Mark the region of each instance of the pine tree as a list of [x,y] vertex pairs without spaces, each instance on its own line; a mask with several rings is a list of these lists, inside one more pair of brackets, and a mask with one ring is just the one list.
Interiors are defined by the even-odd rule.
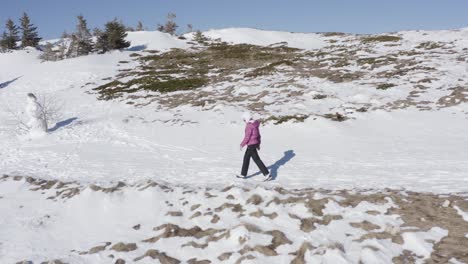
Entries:
[[194,40],[199,43],[202,44],[206,44],[209,39],[199,30],[198,30],[194,33],[193,37],[193,41]]
[[[76,45],[75,49],[76,51],[76,56],[89,55],[87,54],[91,53],[93,49],[92,36],[87,26],[87,22],[86,21],[82,15],[79,15],[78,17],[77,15],[78,23],[76,27],[76,31],[73,35],[75,36],[75,41],[74,45]],[[72,41],[73,43],[73,38]]]
[[76,34],[72,34],[70,38],[71,38],[71,41],[68,49],[66,53],[66,57],[69,58],[73,58],[79,56],[78,52],[79,47],[78,38]]
[[22,36],[21,40],[22,44],[21,43],[22,47],[26,47],[28,46],[33,47],[37,47],[41,39],[38,35],[37,28],[32,24],[31,23],[29,16],[25,13],[23,13],[23,17],[20,20],[21,24]]
[[97,38],[95,46],[94,45],[95,50],[101,53],[103,53],[109,50],[108,47],[107,40],[107,36],[103,31],[98,28],[95,28],[93,31],[93,35]]
[[164,32],[168,33],[172,35],[175,35],[176,31],[178,27],[174,20],[176,18],[176,14],[172,13],[169,13],[167,17],[168,19],[168,20],[164,26]]
[[165,30],[164,25],[158,24],[157,25],[156,30],[161,32],[165,32]]
[[96,28],[93,29],[93,33],[92,33],[94,37],[98,37],[102,32],[102,30],[96,27]]
[[98,32],[98,39],[96,44],[96,48],[101,52],[105,52],[110,50],[126,48],[130,46],[130,42],[126,41],[125,39],[127,35],[124,25],[116,19],[105,24],[105,32]]
[[143,25],[141,21],[138,21],[137,28],[136,26],[136,31],[143,31],[144,29]]
[[3,32],[2,36],[0,38],[0,52],[4,52],[7,51],[6,47],[6,43],[5,39],[7,38],[7,33],[5,32]]
[[2,49],[7,50],[17,49],[17,42],[20,40],[18,35],[19,33],[18,28],[11,19],[8,19],[6,25],[6,31],[3,33],[2,38],[0,45],[1,45]]
[[57,60],[61,60],[66,58],[67,47],[65,43],[64,42],[63,40],[60,44],[58,44],[57,56]]

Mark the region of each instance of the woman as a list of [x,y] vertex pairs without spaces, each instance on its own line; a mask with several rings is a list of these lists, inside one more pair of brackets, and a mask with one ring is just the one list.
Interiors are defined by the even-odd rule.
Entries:
[[261,138],[259,127],[260,123],[258,120],[254,120],[250,114],[251,113],[246,113],[243,115],[243,119],[246,124],[245,131],[245,135],[243,140],[240,145],[240,149],[242,150],[244,146],[247,146],[244,157],[243,162],[241,173],[241,177],[245,177],[247,176],[250,160],[252,158],[264,176],[268,179],[270,175],[268,170],[264,164],[261,160],[258,154],[257,150],[260,150]]

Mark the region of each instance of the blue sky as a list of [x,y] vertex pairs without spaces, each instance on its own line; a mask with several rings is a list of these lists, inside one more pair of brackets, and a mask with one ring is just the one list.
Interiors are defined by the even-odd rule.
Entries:
[[64,30],[70,32],[74,30],[76,15],[83,14],[88,21],[90,28],[102,27],[104,23],[116,17],[122,20],[126,25],[135,26],[140,19],[149,30],[154,30],[158,23],[164,23],[167,12],[173,12],[177,14],[176,22],[181,26],[180,31],[184,32],[188,23],[192,24],[196,29],[206,30],[213,28],[238,27],[250,27],[263,29],[299,32],[320,32],[335,31],[357,33],[371,33],[386,32],[413,29],[446,29],[468,27],[468,1],[464,0],[318,0],[237,0],[233,1],[211,0],[83,0],[76,1],[60,0],[17,0],[11,1],[1,0],[0,7],[0,30],[3,31],[5,22],[9,17],[17,21],[24,10],[30,15],[32,22],[38,26],[41,36],[45,38],[59,37]]

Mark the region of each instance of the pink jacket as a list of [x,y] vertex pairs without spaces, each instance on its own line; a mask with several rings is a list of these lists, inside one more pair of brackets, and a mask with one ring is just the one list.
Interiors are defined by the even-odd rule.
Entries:
[[257,120],[255,121],[251,121],[247,122],[245,130],[245,136],[242,142],[241,143],[241,147],[252,145],[261,144],[261,137],[259,129],[260,122]]

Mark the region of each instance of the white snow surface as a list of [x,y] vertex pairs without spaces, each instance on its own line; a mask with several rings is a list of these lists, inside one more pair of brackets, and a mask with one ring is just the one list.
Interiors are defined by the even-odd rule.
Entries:
[[[170,222],[189,228],[195,223],[203,228],[211,227],[211,215],[205,215],[199,219],[184,221],[165,214],[173,204],[187,216],[193,212],[182,205],[182,199],[195,203],[201,201],[203,210],[208,211],[226,202],[226,193],[221,193],[218,187],[233,184],[234,188],[229,193],[239,198],[251,212],[255,208],[244,201],[253,194],[259,194],[267,201],[277,196],[272,187],[368,190],[396,189],[440,193],[468,193],[468,119],[466,103],[438,110],[420,111],[413,108],[391,111],[379,110],[354,114],[353,119],[343,122],[309,118],[303,123],[289,123],[262,126],[262,146],[260,155],[275,177],[272,182],[264,182],[252,161],[250,172],[251,178],[242,181],[234,176],[240,169],[243,153],[238,149],[245,129],[241,119],[244,107],[218,105],[211,110],[188,106],[165,110],[150,106],[137,108],[119,101],[99,101],[90,91],[120,70],[136,67],[129,54],[147,49],[164,51],[173,48],[189,48],[188,42],[158,32],[132,32],[128,37],[133,45],[127,50],[58,61],[41,63],[37,58],[39,52],[31,49],[0,54],[0,174],[29,176],[87,186],[91,184],[112,185],[119,181],[129,184],[141,184],[150,180],[167,183],[174,187],[174,194],[151,188],[140,190],[130,188],[110,194],[83,188],[79,196],[66,200],[53,201],[43,197],[56,194],[55,189],[33,192],[25,180],[0,183],[0,262],[10,263],[24,259],[39,261],[61,257],[71,263],[114,263],[106,253],[81,256],[69,250],[84,251],[108,241],[138,242],[155,234],[153,227]],[[343,207],[334,202],[327,202],[324,213],[344,216],[310,232],[301,232],[299,221],[292,221],[288,213],[310,218],[311,214],[301,205],[269,207],[263,204],[259,206],[267,213],[279,212],[274,226],[266,226],[269,222],[248,215],[240,220],[227,212],[219,213],[223,219],[214,227],[232,229],[231,238],[223,242],[222,248],[208,247],[205,255],[215,261],[221,250],[242,249],[238,239],[248,235],[249,245],[266,245],[271,238],[259,233],[246,233],[245,223],[254,223],[268,230],[280,227],[294,242],[277,248],[279,255],[271,259],[271,263],[286,263],[294,257],[287,253],[300,247],[303,241],[310,241],[315,248],[304,257],[310,263],[389,263],[406,248],[425,257],[431,256],[432,245],[428,240],[437,241],[448,234],[446,230],[434,228],[426,232],[405,232],[403,246],[391,243],[390,239],[355,241],[366,232],[358,228],[351,228],[350,222],[370,221],[379,226],[380,231],[398,229],[403,222],[393,215],[370,215],[368,209],[383,213],[392,205],[391,199],[385,204],[362,203],[355,207]],[[62,118],[42,138],[17,134],[11,111],[22,117],[28,92],[53,96],[63,103]],[[262,31],[251,29],[225,29],[205,32],[207,36],[235,43],[266,45],[287,41],[289,46],[304,49],[317,49],[325,44],[316,34]],[[337,94],[332,103],[351,98],[356,101],[385,100],[402,92],[392,90],[382,93],[349,84],[336,85],[313,78],[309,84]],[[155,246],[164,251],[180,250],[180,259],[187,260],[196,249],[181,246],[189,240],[182,238],[171,238],[170,242],[160,242]],[[309,102],[269,106],[277,113],[288,113],[293,109],[321,108],[329,110],[330,104]],[[240,80],[236,91],[240,94],[252,92],[251,87],[261,90],[265,80],[256,81]],[[213,188],[214,199],[208,200],[202,192],[185,194],[183,186]],[[446,38],[454,38],[462,47],[468,38],[466,28],[457,32],[445,32]],[[139,248],[130,254],[133,258],[143,255],[150,246],[139,242]],[[427,36],[418,32],[404,32],[405,40],[409,35],[423,42]],[[441,87],[451,86],[454,76],[447,76],[439,81]],[[455,70],[457,77],[466,75],[467,69],[459,66]],[[172,122],[173,118],[195,122],[182,125]],[[141,231],[130,229],[134,224],[141,224]],[[150,263],[153,259],[145,258],[138,263]],[[459,213],[466,221],[466,213],[457,208]],[[241,191],[243,187],[250,187],[250,191]],[[124,253],[114,253],[118,259]]]
[[127,40],[131,42],[129,50],[134,51],[138,51],[146,49],[150,50],[154,50],[165,51],[174,48],[179,48],[184,49],[190,46],[184,41],[176,38],[167,33],[163,33],[158,31],[137,31],[135,32],[128,32]]
[[[115,263],[115,259],[121,258],[138,263],[154,263],[149,256],[136,261],[150,249],[156,249],[184,262],[195,256],[216,263],[221,253],[232,252],[226,263],[234,263],[245,255],[242,250],[249,247],[268,246],[272,241],[272,234],[282,232],[288,240],[276,248],[277,254],[267,256],[254,251],[252,255],[257,258],[250,263],[290,263],[294,257],[291,253],[297,251],[305,242],[313,246],[302,256],[307,263],[392,263],[392,259],[402,254],[404,249],[417,253],[421,258],[415,263],[421,263],[430,256],[433,246],[432,242],[437,243],[448,234],[447,230],[435,227],[426,232],[403,232],[404,245],[399,245],[390,239],[362,238],[369,232],[354,225],[367,222],[374,225],[374,232],[399,232],[403,223],[399,216],[386,213],[388,209],[395,206],[390,197],[379,203],[360,202],[356,207],[340,205],[332,199],[340,199],[340,195],[326,195],[308,199],[329,199],[323,211],[323,217],[306,209],[302,203],[282,204],[268,202],[277,199],[287,199],[288,195],[281,195],[273,190],[251,185],[221,189],[199,189],[190,187],[143,184],[137,187],[125,187],[109,193],[82,187],[74,183],[69,183],[66,189],[46,189],[38,191],[23,179],[0,181],[2,215],[0,215],[0,259],[6,263],[14,263],[21,260],[44,261],[58,259],[68,263]],[[216,234],[220,239],[210,240],[205,236],[198,237],[179,235],[175,228],[191,229],[196,226],[204,230],[212,229],[221,230]],[[120,242],[136,244],[136,248],[127,252],[119,252],[108,248],[88,254],[93,247],[105,245],[107,241],[113,246]],[[303,229],[300,221],[296,216],[320,221],[308,230]],[[175,237],[162,237],[152,242],[144,241],[160,235],[168,231]],[[240,205],[244,213],[222,206],[230,203]],[[68,199],[60,196],[77,188],[81,191]],[[255,206],[248,200],[255,195],[262,198]],[[326,216],[335,218],[328,223],[319,223]],[[200,245],[208,244],[200,248],[190,246],[190,242]],[[262,212],[261,216],[254,216],[253,212]],[[214,213],[220,221],[214,221]],[[227,201],[228,196],[234,197]]]
[[[38,51],[30,50],[0,54],[0,107],[0,173],[66,180],[97,182],[125,181],[132,182],[150,179],[193,184],[217,184],[235,181],[242,183],[232,176],[239,171],[243,153],[237,148],[243,136],[242,108],[218,106],[211,111],[185,106],[170,110],[157,110],[151,107],[137,108],[115,101],[98,101],[95,95],[88,94],[88,83],[103,84],[103,78],[112,77],[121,69],[134,67],[133,62],[117,66],[119,61],[128,60],[132,51],[115,51],[107,54],[82,57],[55,62],[41,62],[37,59]],[[401,110],[389,112],[379,110],[355,115],[356,119],[343,122],[335,122],[324,119],[307,119],[305,123],[262,126],[263,143],[260,154],[267,166],[273,168],[276,180],[266,184],[290,187],[306,186],[336,189],[347,188],[392,188],[443,193],[468,191],[468,134],[467,115],[463,113],[466,103],[456,107],[432,111]],[[46,137],[32,139],[17,136],[8,109],[22,113],[28,92],[53,95],[63,102],[63,118]],[[132,46],[156,42],[146,47],[159,49],[185,46],[179,40],[159,32],[131,32]],[[321,83],[320,88],[334,90],[343,97],[375,98],[375,90],[349,87],[339,89],[328,83]],[[275,112],[287,112],[298,107],[328,107],[311,100],[310,105],[272,105]],[[196,124],[176,125],[167,120],[182,117]],[[240,87],[263,87],[255,81],[240,81]],[[249,173],[256,173],[257,169],[253,163]]]
[[294,48],[304,49],[307,50],[318,49],[326,45],[325,40],[320,39],[318,34],[314,33],[298,33],[278,31],[268,31],[249,28],[227,28],[225,29],[214,29],[203,32],[204,35],[212,39],[220,39],[229,43],[238,44],[251,44],[255,45],[266,46],[283,42],[287,42],[287,46]]

